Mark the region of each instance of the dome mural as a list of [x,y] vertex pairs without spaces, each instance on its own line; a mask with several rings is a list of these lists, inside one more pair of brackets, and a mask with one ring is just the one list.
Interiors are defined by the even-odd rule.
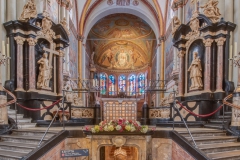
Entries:
[[96,23],[91,30],[88,36],[88,40],[90,40],[92,48],[96,49],[95,50],[95,55],[94,60],[97,65],[106,69],[113,70],[119,70],[126,71],[147,67],[150,62],[152,52],[155,47],[156,43],[156,38],[150,26],[144,21],[140,18],[130,14],[114,14],[103,18]]

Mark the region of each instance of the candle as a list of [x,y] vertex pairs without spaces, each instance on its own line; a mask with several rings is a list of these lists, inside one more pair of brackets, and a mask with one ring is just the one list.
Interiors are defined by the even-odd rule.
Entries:
[[9,53],[10,47],[9,49],[9,44],[7,44],[7,57],[10,57],[10,53],[9,55],[10,51]]
[[232,48],[233,46],[231,44],[230,49],[229,55],[231,55],[228,57],[232,58]]
[[2,56],[6,55],[5,54],[5,43],[6,42],[2,41]]
[[93,87],[95,87],[95,79],[93,79]]
[[234,47],[234,56],[237,56],[237,42],[235,42]]

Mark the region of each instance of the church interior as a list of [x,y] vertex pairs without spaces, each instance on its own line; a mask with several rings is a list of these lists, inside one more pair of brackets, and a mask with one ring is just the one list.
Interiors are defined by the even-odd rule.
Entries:
[[240,160],[240,48],[239,33],[240,0],[0,0],[0,160],[57,160],[61,159],[76,160]]

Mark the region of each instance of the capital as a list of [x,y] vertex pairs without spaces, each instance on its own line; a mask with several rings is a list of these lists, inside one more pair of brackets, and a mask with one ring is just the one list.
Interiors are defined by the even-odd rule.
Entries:
[[60,50],[58,50],[59,54],[59,57],[64,57],[65,55],[64,51]]
[[218,46],[223,46],[226,39],[226,38],[221,37],[215,40],[216,41]]
[[27,41],[30,46],[35,46],[37,42],[37,40],[31,37],[32,38],[28,38]]
[[13,38],[15,39],[17,44],[19,45],[23,45],[23,44],[25,40],[25,38],[18,36]]
[[213,40],[209,38],[203,41],[203,42],[206,48],[207,47],[211,47]]
[[183,58],[185,55],[186,51],[182,50],[181,49],[178,53],[178,57],[181,58]]

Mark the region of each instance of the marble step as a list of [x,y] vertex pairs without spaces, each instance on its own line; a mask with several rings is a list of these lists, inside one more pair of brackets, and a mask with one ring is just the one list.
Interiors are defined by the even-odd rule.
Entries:
[[[16,122],[21,123],[31,123],[32,119],[30,118],[20,118],[16,120],[18,121]],[[15,118],[14,120],[16,121]]]
[[218,124],[227,123],[227,120],[222,121],[224,120],[222,119],[209,119],[209,123],[214,123]]
[[25,143],[15,143],[8,141],[3,141],[5,142],[0,142],[0,151],[1,149],[4,150],[11,150],[21,152],[25,152],[29,153],[30,152],[38,146],[37,144]]
[[[46,131],[41,131],[26,129],[19,129],[17,130],[11,130],[14,132],[10,135],[15,135],[30,136],[43,136],[45,132]],[[48,131],[46,135],[46,136],[50,138],[51,137],[57,134],[59,132],[57,131]]]
[[[12,114],[8,115],[9,117],[15,120],[16,119],[16,115],[15,114],[11,115]],[[23,118],[24,115],[22,114],[17,114],[17,119],[19,119]]]
[[221,152],[235,150],[237,149],[240,150],[240,143],[238,142],[231,142],[227,143],[220,143],[216,145],[216,144],[199,145],[198,144],[198,149],[200,149],[205,153],[210,153]]
[[[237,137],[235,136],[204,136],[202,137],[193,137],[195,142],[196,142],[197,145],[204,144],[211,144],[216,143],[216,145],[220,143],[232,142],[236,142],[237,141]],[[191,138],[192,137],[184,137],[193,144],[194,144]]]
[[223,115],[225,116],[221,115],[217,117],[220,119],[224,119],[223,118],[226,120],[230,119],[228,120],[230,120],[232,116],[233,115]]
[[24,155],[28,154],[28,152],[20,152],[9,150],[4,150],[0,149],[0,159],[3,160],[14,160],[22,158]]
[[[40,141],[42,137],[43,136],[36,136],[32,137],[28,136],[24,136],[8,135],[1,135],[1,141],[7,141],[19,143],[25,143],[38,144]],[[45,141],[49,139],[45,137],[43,141],[43,142]]]
[[205,124],[204,127],[209,128],[219,129],[223,129],[223,125],[222,124],[208,123],[209,124]]
[[[221,130],[209,130],[207,131],[191,131],[191,133],[193,137],[202,136],[214,136],[212,135],[217,136],[222,136],[226,135],[226,132],[225,132]],[[183,136],[185,137],[189,137],[189,133],[186,131],[180,131],[177,133],[179,133]]]
[[211,153],[207,154],[208,157],[214,160],[240,160],[240,150],[235,150],[231,151],[221,152]]
[[23,123],[19,122],[17,125],[18,129],[23,129],[30,128],[34,128],[36,125],[36,123]]
[[13,115],[14,114],[15,115],[16,114],[16,110],[13,110],[9,109],[8,111],[8,115]]

